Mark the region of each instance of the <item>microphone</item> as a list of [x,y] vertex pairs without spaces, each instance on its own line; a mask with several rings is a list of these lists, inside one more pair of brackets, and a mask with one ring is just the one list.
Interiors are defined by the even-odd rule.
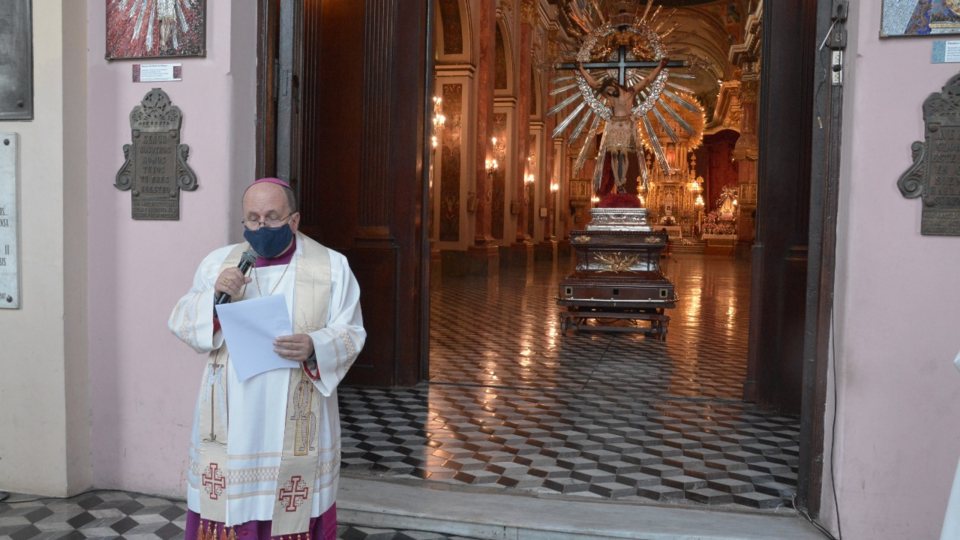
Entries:
[[[248,272],[255,265],[258,255],[251,247],[242,254],[238,268],[245,277]],[[231,295],[223,293],[215,300],[215,305],[219,305],[229,303],[231,300]]]

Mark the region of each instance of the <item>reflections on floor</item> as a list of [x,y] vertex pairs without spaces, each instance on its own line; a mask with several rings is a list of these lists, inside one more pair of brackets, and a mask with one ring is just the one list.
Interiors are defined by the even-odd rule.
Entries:
[[749,302],[749,263],[699,255],[676,255],[664,261],[664,270],[681,295],[665,343],[633,334],[596,334],[560,335],[555,297],[557,284],[569,270],[569,264],[540,263],[530,270],[503,268],[498,278],[443,278],[431,297],[431,374],[429,384],[417,388],[386,391],[342,388],[340,394],[343,423],[343,465],[346,473],[386,474],[459,484],[476,484],[497,488],[627,500],[685,502],[691,504],[732,505],[766,509],[786,506],[796,487],[799,421],[764,412],[739,402],[745,375]]
[[[97,490],[68,498],[39,498],[17,494],[4,502],[0,502],[0,538],[15,540],[82,540],[91,539],[182,540],[185,536],[187,506],[185,502],[121,491]],[[396,529],[377,529],[339,523],[336,538],[346,540],[462,540],[440,534]]]
[[499,279],[466,278],[445,279],[431,297],[431,331],[430,382],[535,388],[594,389],[606,392],[641,392],[645,395],[667,395],[740,400],[746,370],[747,334],[749,303],[749,263],[694,255],[667,259],[662,265],[682,298],[676,309],[667,311],[671,318],[666,343],[636,335],[594,334],[582,333],[561,338],[556,300],[558,282],[569,272],[569,265],[541,264],[530,272],[504,268]]

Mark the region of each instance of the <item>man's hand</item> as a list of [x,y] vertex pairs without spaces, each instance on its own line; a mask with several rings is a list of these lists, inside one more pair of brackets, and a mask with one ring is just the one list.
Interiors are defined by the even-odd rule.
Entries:
[[274,351],[280,356],[285,359],[300,362],[304,362],[314,354],[314,345],[310,336],[306,334],[296,334],[294,335],[282,336],[274,340]]
[[251,281],[251,278],[245,277],[237,267],[233,267],[225,270],[219,275],[214,285],[214,290],[218,293],[225,293],[231,296],[231,298],[236,299],[240,297],[243,286]]

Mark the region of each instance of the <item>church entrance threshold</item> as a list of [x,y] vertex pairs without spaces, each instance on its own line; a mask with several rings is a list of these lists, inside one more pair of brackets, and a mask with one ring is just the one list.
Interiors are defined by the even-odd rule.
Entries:
[[525,494],[765,510],[790,507],[797,483],[799,419],[762,411],[740,401],[746,370],[750,264],[732,259],[681,254],[664,261],[664,267],[682,300],[671,314],[670,332],[665,342],[633,334],[582,333],[560,336],[555,284],[570,271],[566,264],[539,263],[531,269],[504,268],[499,278],[444,278],[432,292],[431,371],[429,381],[414,388],[388,390],[341,388],[340,403],[343,420],[343,474],[372,475]]

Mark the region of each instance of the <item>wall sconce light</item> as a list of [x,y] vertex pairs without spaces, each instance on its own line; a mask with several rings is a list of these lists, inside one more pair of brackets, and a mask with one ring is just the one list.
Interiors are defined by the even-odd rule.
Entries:
[[435,131],[442,129],[445,123],[445,117],[442,113],[441,107],[442,99],[438,96],[433,97],[434,106],[434,110],[433,125]]
[[486,170],[488,174],[494,173],[498,168],[498,163],[496,159],[488,158],[485,163],[486,163]]
[[436,135],[432,136],[432,146],[433,148],[437,148],[438,144],[438,140]]
[[591,202],[593,205],[597,205],[599,202],[599,197],[595,195],[594,194],[591,198]]
[[535,178],[533,174],[527,174],[526,176],[525,174],[524,182],[529,185],[529,184],[533,184],[535,182]]
[[556,183],[552,183],[550,187],[550,191],[553,193],[555,193],[559,191],[559,185]]

